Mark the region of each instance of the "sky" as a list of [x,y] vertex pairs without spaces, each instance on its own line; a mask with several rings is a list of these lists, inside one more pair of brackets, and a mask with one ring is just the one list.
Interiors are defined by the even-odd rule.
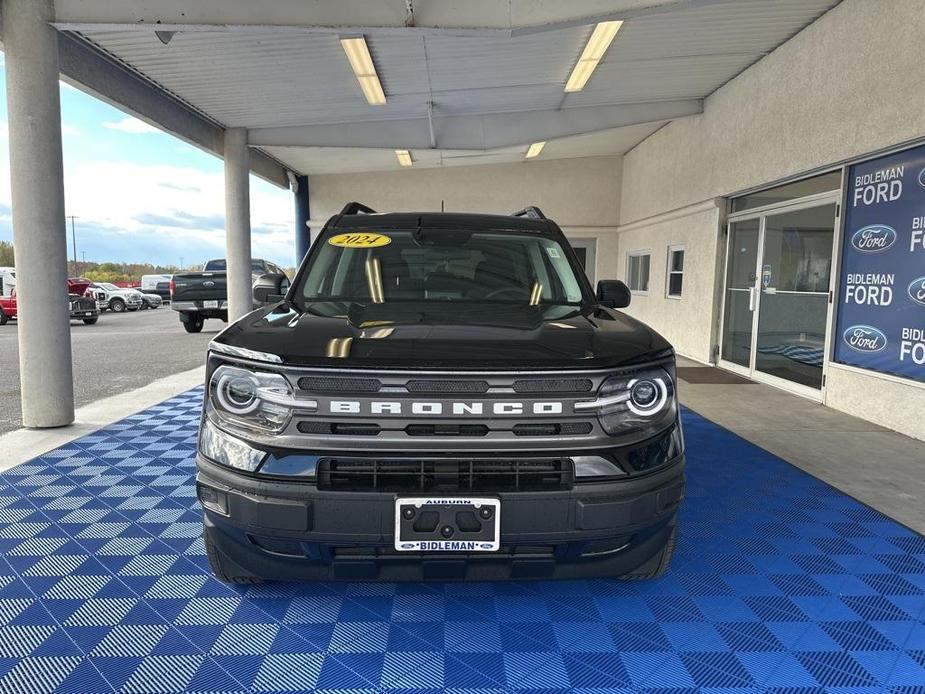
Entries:
[[[101,262],[140,263],[192,266],[210,258],[225,257],[223,166],[221,159],[198,149],[68,85],[60,83],[66,215],[75,215],[78,260]],[[291,193],[251,175],[252,257],[273,261],[285,267],[294,266],[294,201]],[[0,52],[0,241],[12,241],[9,150],[5,71]],[[68,221],[68,257],[72,260],[73,252]]]

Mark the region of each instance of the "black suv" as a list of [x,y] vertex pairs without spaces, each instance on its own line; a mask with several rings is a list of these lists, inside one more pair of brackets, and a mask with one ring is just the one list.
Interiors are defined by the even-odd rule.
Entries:
[[684,446],[677,405],[674,350],[660,335],[617,310],[629,304],[629,291],[620,281],[601,281],[595,295],[561,229],[534,207],[510,216],[448,213],[377,213],[353,202],[324,227],[291,284],[284,275],[263,275],[254,287],[255,301],[268,304],[230,325],[210,345],[199,442],[197,492],[204,511],[205,542],[212,571],[224,581],[244,583],[267,579],[483,580],[601,576],[650,579],[666,571],[675,544],[678,508],[684,490]]

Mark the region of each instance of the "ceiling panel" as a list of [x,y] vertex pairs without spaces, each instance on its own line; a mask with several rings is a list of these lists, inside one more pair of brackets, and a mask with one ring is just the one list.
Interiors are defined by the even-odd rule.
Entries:
[[[473,116],[498,112],[559,111],[567,118],[569,108],[704,98],[835,5],[839,0],[741,0],[703,5],[628,19],[583,92],[565,95],[562,88],[593,27],[569,26],[513,36],[434,31],[368,30],[367,39],[389,101],[385,106],[371,107],[365,101],[336,36],[331,31],[228,27],[217,31],[177,33],[167,46],[156,39],[151,28],[115,31],[85,30],[83,36],[221,124],[251,128],[356,123],[375,127],[378,121],[426,117],[429,101],[436,116]],[[299,171],[355,169],[395,166],[391,151],[312,147],[309,155],[287,160]],[[543,157],[572,156],[623,151],[659,124],[639,125],[631,136],[616,143],[598,133],[550,142]],[[418,166],[520,159],[517,149],[508,151],[452,153],[424,151],[417,154]]]

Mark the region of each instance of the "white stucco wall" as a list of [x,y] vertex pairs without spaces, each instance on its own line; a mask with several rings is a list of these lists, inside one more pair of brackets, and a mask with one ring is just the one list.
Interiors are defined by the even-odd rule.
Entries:
[[846,0],[706,99],[703,114],[673,121],[625,155],[621,223],[626,223],[712,198],[730,194],[925,136],[925,73],[920,52],[910,47],[919,46],[925,31],[925,2],[921,0]]
[[[645,322],[668,338],[679,354],[703,362],[709,362],[711,358],[712,334],[709,328],[716,321],[716,277],[709,270],[717,266],[717,259],[722,200],[711,200],[705,203],[655,217],[642,223],[626,225],[620,228],[618,254],[618,277],[626,281],[627,254],[647,250],[651,252],[650,263],[649,290],[646,295],[634,294],[627,312]],[[682,294],[680,298],[667,298],[667,278],[668,248],[683,245],[685,254]]]
[[[693,238],[689,248],[704,246],[702,258],[687,262],[686,286],[696,286],[718,298],[723,290],[716,263],[707,262],[717,251],[716,225],[705,222],[702,213],[691,214],[701,203],[826,167],[925,137],[925,76],[920,51],[913,50],[925,33],[925,0],[846,0],[706,99],[703,113],[671,122],[625,155],[621,194],[620,277],[625,275],[625,254],[637,247],[652,247],[651,296],[634,302],[631,312],[660,329],[682,352],[703,359],[715,340],[716,308],[700,295],[690,308],[698,313],[692,318],[663,294],[667,247],[673,237],[685,232]],[[914,413],[925,410],[925,390],[917,386],[863,372],[829,368],[826,404],[925,440],[925,425]]]
[[439,211],[443,202],[446,211],[499,213],[508,214],[531,204],[538,205],[547,216],[555,220],[571,238],[597,238],[596,273],[598,278],[614,277],[617,253],[616,230],[620,215],[620,181],[622,162],[621,157],[594,157],[588,158],[522,162],[510,164],[400,170],[391,172],[310,176],[309,183],[313,233],[319,230],[327,219],[338,212],[346,203],[355,200],[382,211]]

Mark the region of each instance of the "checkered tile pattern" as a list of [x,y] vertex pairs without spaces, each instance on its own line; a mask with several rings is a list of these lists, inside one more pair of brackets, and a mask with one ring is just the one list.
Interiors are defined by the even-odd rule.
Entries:
[[677,692],[925,692],[925,539],[692,413],[684,415],[689,454],[689,485],[674,568],[660,581],[623,583],[609,580],[487,584],[275,584],[231,588],[212,579],[207,570],[193,485],[195,433],[202,392],[196,389],[5,473],[0,480],[0,692],[295,692],[312,690],[358,694],[369,692]]

